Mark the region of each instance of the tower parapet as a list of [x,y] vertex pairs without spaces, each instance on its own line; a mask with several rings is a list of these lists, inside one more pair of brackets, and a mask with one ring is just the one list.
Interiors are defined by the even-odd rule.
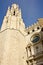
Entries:
[[43,26],[43,18],[41,18],[37,20],[37,23],[35,23],[32,25],[26,28],[26,32],[29,34],[31,34],[33,31],[34,33],[38,32],[38,29],[40,31]]

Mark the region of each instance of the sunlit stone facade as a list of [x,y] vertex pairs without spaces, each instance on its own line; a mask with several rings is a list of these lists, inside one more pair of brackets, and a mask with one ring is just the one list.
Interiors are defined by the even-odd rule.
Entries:
[[18,8],[20,7],[16,4],[14,4],[10,7],[12,8],[8,7],[8,9],[6,15],[4,18],[0,32],[0,65],[43,65],[43,18],[38,19],[37,23],[36,23],[33,25],[26,28],[22,18],[21,11],[22,10]]

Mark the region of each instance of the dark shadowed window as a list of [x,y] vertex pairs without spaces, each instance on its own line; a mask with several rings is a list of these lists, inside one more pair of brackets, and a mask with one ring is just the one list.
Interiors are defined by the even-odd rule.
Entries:
[[41,30],[43,33],[43,26]]
[[27,33],[30,34],[30,32]]
[[33,28],[32,32],[36,31],[34,30]]
[[38,26],[37,29],[40,29]]
[[15,10],[14,13],[13,15],[15,15]]

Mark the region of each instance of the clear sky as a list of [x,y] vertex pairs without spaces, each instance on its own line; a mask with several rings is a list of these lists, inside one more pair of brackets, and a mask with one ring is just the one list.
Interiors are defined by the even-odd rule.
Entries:
[[8,8],[8,6],[10,6],[14,3],[18,4],[21,9],[22,13],[22,15],[24,22],[26,26],[26,27],[36,22],[38,18],[43,18],[43,0],[0,0],[0,27],[3,21],[3,19],[6,14],[6,12]]

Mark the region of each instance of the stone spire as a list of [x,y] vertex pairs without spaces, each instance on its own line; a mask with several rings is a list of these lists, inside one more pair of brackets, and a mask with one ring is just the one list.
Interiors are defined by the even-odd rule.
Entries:
[[6,14],[6,16],[4,18],[3,23],[1,29],[2,30],[6,30],[4,29],[10,28],[17,29],[23,31],[25,29],[25,25],[24,25],[21,13],[21,9],[18,8],[20,7],[16,4],[12,4],[11,9],[9,6]]

